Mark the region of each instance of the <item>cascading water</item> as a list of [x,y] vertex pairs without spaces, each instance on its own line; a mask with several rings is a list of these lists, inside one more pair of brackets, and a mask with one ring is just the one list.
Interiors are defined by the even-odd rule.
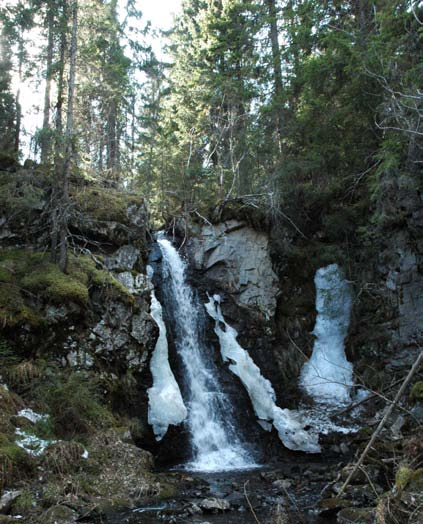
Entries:
[[231,405],[220,384],[216,367],[210,357],[208,349],[201,339],[200,311],[202,307],[197,301],[185,277],[186,265],[170,242],[159,236],[158,241],[163,257],[163,271],[166,301],[166,305],[173,313],[175,329],[175,345],[182,362],[185,374],[187,397],[185,401],[188,409],[187,424],[189,430],[194,459],[187,465],[187,469],[206,471],[220,471],[255,467],[255,464],[247,445],[243,443],[239,437],[239,432],[234,426],[234,418]]

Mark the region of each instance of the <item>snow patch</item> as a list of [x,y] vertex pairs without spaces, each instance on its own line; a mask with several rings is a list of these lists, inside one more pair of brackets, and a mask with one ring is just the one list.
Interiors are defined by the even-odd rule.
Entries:
[[261,425],[266,428],[266,422],[270,421],[278,432],[279,437],[286,447],[293,450],[299,450],[311,453],[317,453],[321,451],[318,442],[318,435],[310,431],[306,431],[300,414],[294,411],[279,408],[276,404],[276,396],[272,385],[269,380],[262,376],[260,369],[254,362],[246,350],[237,343],[237,331],[226,323],[220,308],[220,299],[219,295],[214,295],[205,306],[208,313],[215,321],[215,332],[219,338],[222,357],[225,362],[230,362],[229,368],[235,375],[239,377],[249,395],[255,412]]
[[20,410],[17,415],[21,417],[23,417],[29,420],[34,424],[40,421],[46,421],[49,419],[49,415],[43,414],[39,414],[35,412],[31,409],[30,408],[27,408]]
[[153,386],[147,390],[149,399],[148,412],[148,422],[152,427],[157,440],[160,441],[167,432],[169,425],[179,425],[187,416],[187,410],[184,404],[180,390],[169,364],[168,353],[167,333],[162,314],[162,306],[155,296],[154,291],[151,291],[151,306],[150,313],[159,328],[159,336],[150,363],[150,368],[153,378]]
[[48,446],[57,442],[57,440],[51,440],[53,439],[46,440],[42,439],[19,428],[17,427],[15,432],[17,437],[16,444],[23,449],[29,454],[34,456],[38,456],[42,455]]

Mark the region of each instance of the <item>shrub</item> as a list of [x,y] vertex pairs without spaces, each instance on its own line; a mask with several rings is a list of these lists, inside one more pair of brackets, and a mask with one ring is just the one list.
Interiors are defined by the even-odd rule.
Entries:
[[50,445],[47,449],[43,458],[44,463],[48,470],[62,475],[66,473],[77,471],[79,469],[84,451],[83,445],[77,442],[71,441],[61,441]]
[[31,456],[30,456],[21,448],[17,444],[10,440],[8,436],[0,433],[0,492],[15,479],[22,478],[33,469],[33,461]]
[[100,403],[96,385],[89,376],[81,373],[74,373],[66,377],[57,374],[52,384],[45,384],[39,392],[44,398],[48,405],[50,416],[51,414],[55,434],[66,437],[77,434],[82,435],[93,432],[96,428],[109,426],[114,422],[113,417],[106,407]]

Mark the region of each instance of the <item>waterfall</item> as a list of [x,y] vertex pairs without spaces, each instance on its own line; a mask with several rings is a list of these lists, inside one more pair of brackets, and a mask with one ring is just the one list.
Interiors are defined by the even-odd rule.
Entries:
[[229,400],[225,394],[218,379],[218,373],[210,355],[210,350],[202,340],[201,317],[200,312],[203,306],[199,304],[186,280],[186,265],[170,242],[159,236],[158,241],[163,257],[163,267],[165,306],[173,314],[175,343],[177,352],[182,362],[187,396],[185,400],[188,411],[187,422],[194,459],[187,465],[187,469],[206,471],[220,471],[246,468],[255,466],[250,452],[239,436],[239,431],[234,425],[234,414]]
[[344,341],[348,332],[352,301],[350,287],[337,264],[331,265],[318,269],[315,276],[317,317],[313,333],[316,337],[311,358],[304,366],[301,375],[301,384],[304,388],[317,402],[334,405],[350,401],[350,389],[352,385],[352,364],[347,361],[344,348]]

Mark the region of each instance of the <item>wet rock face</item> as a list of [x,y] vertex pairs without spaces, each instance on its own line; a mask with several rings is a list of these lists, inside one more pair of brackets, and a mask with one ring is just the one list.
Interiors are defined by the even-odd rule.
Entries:
[[249,227],[245,223],[234,220],[229,221],[216,225],[206,225],[189,241],[189,250],[192,255],[196,268],[204,271],[207,278],[216,282],[216,287],[231,294],[239,306],[257,310],[267,319],[273,317],[276,306],[276,299],[279,291],[277,277],[273,271],[268,248],[268,237],[263,233],[256,231]]
[[402,231],[393,236],[392,245],[383,253],[386,265],[381,264],[378,269],[384,276],[387,293],[398,299],[398,330],[395,337],[399,343],[407,343],[412,338],[423,332],[423,318],[421,314],[423,307],[423,274],[421,270],[421,264],[423,260],[423,246],[413,242],[406,231]]

